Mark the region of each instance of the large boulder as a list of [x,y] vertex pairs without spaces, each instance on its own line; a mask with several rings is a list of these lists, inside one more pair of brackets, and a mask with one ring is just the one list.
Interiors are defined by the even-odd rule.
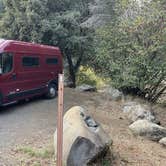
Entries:
[[158,142],[165,147],[166,147],[166,137],[163,138]]
[[136,102],[128,102],[126,103],[125,104],[123,108],[123,111],[127,117],[131,122],[134,122],[140,119],[144,119],[155,123],[159,123],[156,119],[154,115],[154,112],[153,114],[151,108],[147,105],[142,105]]
[[[112,144],[112,140],[109,137],[104,131],[100,124],[95,121],[88,115],[86,110],[81,107],[77,106],[72,108],[64,115],[63,127],[64,125],[63,132],[63,164],[69,166],[85,166],[96,159],[98,157],[103,154],[108,150],[110,145]],[[54,141],[55,155],[57,152],[57,130],[54,135]]]
[[86,84],[83,84],[77,87],[76,88],[77,91],[84,92],[93,92],[97,91],[96,87]]
[[129,127],[132,132],[136,135],[147,137],[149,139],[153,141],[159,141],[161,138],[166,137],[166,128],[160,126],[147,120],[137,120],[137,121],[130,125]]

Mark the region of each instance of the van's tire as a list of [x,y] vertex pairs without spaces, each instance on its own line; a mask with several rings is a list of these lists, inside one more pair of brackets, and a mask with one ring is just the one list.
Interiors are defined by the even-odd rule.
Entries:
[[48,86],[48,90],[46,96],[46,98],[51,99],[55,99],[53,98],[57,97],[58,92],[57,91],[57,85],[55,84],[49,84]]

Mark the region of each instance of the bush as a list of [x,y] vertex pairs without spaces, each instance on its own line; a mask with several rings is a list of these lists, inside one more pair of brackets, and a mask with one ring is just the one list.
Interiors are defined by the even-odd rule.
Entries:
[[155,5],[152,3],[145,6],[145,10],[142,6],[142,12],[133,18],[119,19],[120,21],[116,22],[116,24],[111,24],[97,31],[98,38],[97,42],[97,57],[95,65],[94,63],[95,68],[99,69],[109,77],[111,77],[113,85],[117,88],[127,93],[132,93],[143,97],[150,101],[154,102],[158,100],[158,99],[166,89],[166,82],[165,84],[166,76],[166,30],[165,26],[164,26],[166,22],[165,17],[165,13],[160,6]]
[[97,75],[92,68],[88,67],[81,66],[79,71],[77,75],[77,85],[86,84],[88,84],[94,86],[98,88],[100,88],[106,85],[106,84],[109,80]]

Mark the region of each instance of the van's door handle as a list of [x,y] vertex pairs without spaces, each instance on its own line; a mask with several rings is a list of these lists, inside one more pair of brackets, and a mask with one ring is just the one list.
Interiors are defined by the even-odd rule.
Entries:
[[16,73],[13,73],[12,75],[12,79],[15,80],[17,76]]

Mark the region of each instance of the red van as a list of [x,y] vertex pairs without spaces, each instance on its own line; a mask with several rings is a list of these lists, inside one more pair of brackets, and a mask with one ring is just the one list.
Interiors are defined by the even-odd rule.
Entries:
[[57,95],[58,78],[58,74],[61,73],[63,69],[62,64],[62,56],[59,48],[55,47],[24,42],[9,40],[2,40],[1,38],[0,43],[0,105],[4,105],[12,103],[23,99],[30,98],[37,95],[41,95],[45,94],[49,98],[53,98]]

